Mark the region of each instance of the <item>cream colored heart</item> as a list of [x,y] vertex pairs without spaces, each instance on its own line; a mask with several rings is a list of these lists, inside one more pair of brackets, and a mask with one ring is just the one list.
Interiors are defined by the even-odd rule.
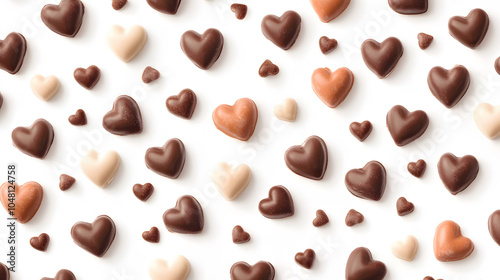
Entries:
[[34,75],[31,80],[30,85],[33,92],[37,97],[44,101],[49,101],[58,91],[60,87],[60,83],[58,78],[52,75],[46,77],[39,75]]
[[120,157],[118,153],[114,151],[109,151],[101,155],[94,150],[89,150],[87,154],[82,159],[80,164],[81,168],[84,173],[93,183],[101,188],[105,188],[114,178],[119,168],[120,164]]
[[132,27],[128,30],[126,30],[122,27],[118,25],[113,25],[108,33],[107,39],[110,46],[113,51],[122,61],[127,62],[131,61],[133,59],[140,53],[147,41],[147,33],[145,29],[141,26],[137,25]]
[[188,260],[183,256],[179,255],[168,261],[158,259],[152,262],[149,269],[149,274],[152,280],[185,280],[189,276],[190,270],[190,264]]
[[493,106],[487,103],[483,103],[478,105],[475,109],[473,114],[475,122],[479,129],[484,135],[490,139],[494,139],[500,136],[500,105],[496,106]]
[[230,201],[235,199],[245,190],[249,183],[251,179],[252,174],[250,168],[245,164],[241,164],[234,168],[230,165],[224,162],[222,162],[217,166],[212,174],[212,179],[220,193],[226,200]]
[[411,235],[407,236],[405,241],[397,241],[393,243],[392,248],[392,253],[395,257],[409,262],[413,260],[418,250],[418,242],[417,240],[414,236]]
[[283,103],[276,106],[275,105],[274,112],[275,116],[279,119],[285,121],[291,122],[295,121],[297,114],[297,103],[294,99],[290,98],[286,98],[283,102]]

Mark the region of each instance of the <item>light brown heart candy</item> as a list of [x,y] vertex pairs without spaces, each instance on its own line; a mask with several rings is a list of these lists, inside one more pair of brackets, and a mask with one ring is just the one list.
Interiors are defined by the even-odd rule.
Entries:
[[322,22],[329,22],[334,19],[341,15],[344,11],[350,4],[351,0],[310,0],[312,6]]
[[281,103],[283,104],[276,105],[274,109],[274,113],[277,118],[281,120],[291,122],[295,121],[297,114],[297,102],[292,98],[287,98]]
[[183,256],[179,255],[167,261],[160,259],[153,261],[149,269],[149,274],[152,280],[184,280],[188,278],[190,271],[190,264],[188,260]]
[[487,103],[483,103],[478,105],[475,109],[473,114],[474,116],[474,120],[477,126],[482,133],[487,137],[492,140],[500,136],[500,105],[496,106],[493,106]]
[[313,72],[311,80],[313,90],[324,104],[331,108],[335,108],[343,102],[350,92],[354,83],[354,75],[348,68],[342,67],[333,72],[328,68],[318,68]]
[[[17,218],[18,223],[24,224],[30,221],[34,217],[38,210],[43,199],[43,189],[41,185],[36,182],[30,181],[20,186],[16,184],[11,185],[10,183],[6,182],[0,186],[0,200],[3,206],[12,217]],[[13,193],[16,194],[12,200],[12,195],[8,195]],[[16,205],[12,208],[12,203]]]
[[30,85],[33,92],[37,97],[44,101],[49,101],[58,91],[60,87],[60,83],[58,78],[52,75],[45,77],[41,75],[36,75],[31,78]]
[[418,250],[418,243],[417,239],[413,236],[409,234],[404,241],[398,241],[394,242],[391,249],[392,253],[395,257],[409,262],[413,260]]
[[217,107],[212,114],[213,121],[216,127],[225,134],[231,137],[244,141],[248,141],[253,134],[257,123],[258,115],[257,107],[253,100],[246,98],[242,98],[237,100],[233,106],[224,104]]
[[101,155],[97,151],[93,150],[89,150],[87,154],[82,159],[80,165],[82,170],[87,177],[96,185],[101,188],[105,188],[114,178],[119,168],[120,164],[120,157],[118,153],[114,151],[109,151]]
[[141,26],[137,25],[132,27],[128,30],[118,25],[113,25],[109,31],[107,37],[108,43],[115,54],[123,61],[127,63],[136,57],[140,53],[147,41],[147,33],[145,29]]
[[456,223],[452,221],[443,221],[436,229],[434,240],[434,253],[437,260],[444,262],[458,261],[466,258],[473,252],[474,248],[474,244],[469,238],[462,236],[460,226]]
[[239,165],[233,168],[232,166],[222,161],[216,168],[212,174],[212,179],[220,193],[226,200],[230,201],[235,199],[245,190],[249,183],[251,179],[251,171],[247,164],[243,164]]

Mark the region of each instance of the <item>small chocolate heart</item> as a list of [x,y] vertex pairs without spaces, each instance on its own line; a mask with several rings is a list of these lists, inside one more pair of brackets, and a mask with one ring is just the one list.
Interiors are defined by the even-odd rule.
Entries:
[[279,72],[279,67],[271,62],[269,59],[266,59],[262,64],[259,69],[259,76],[265,78],[270,76],[274,76],[278,74]]
[[3,97],[1,93],[0,94],[0,110],[2,108],[3,102]]
[[135,100],[131,96],[121,95],[115,100],[113,104],[113,108],[103,117],[103,127],[109,132],[113,134],[123,136],[141,133],[143,129],[143,125],[141,112],[139,107]]
[[316,213],[316,217],[313,221],[313,226],[318,227],[320,227],[328,223],[329,221],[329,219],[326,213],[322,210],[317,210]]
[[352,122],[349,127],[349,129],[352,135],[356,137],[360,142],[362,142],[371,134],[373,127],[370,121],[363,121],[362,123],[356,122]]
[[387,269],[384,263],[378,261],[374,261],[371,253],[369,249],[363,247],[359,247],[352,251],[348,259],[346,267],[346,271],[345,275],[347,280],[358,280],[363,279],[376,280],[380,280],[384,279],[387,273]]
[[441,179],[443,183],[448,190],[451,194],[455,195],[461,192],[467,188],[475,179],[478,173],[479,169],[479,164],[477,160],[474,156],[468,155],[461,157],[457,157],[451,153],[447,153],[442,155],[438,163],[438,172]]
[[364,221],[364,216],[359,212],[353,209],[351,209],[347,214],[345,220],[345,222],[346,226],[351,227],[361,223]]
[[494,241],[500,246],[500,210],[497,210],[491,214],[488,221],[488,228],[491,236]]
[[326,55],[336,49],[338,45],[338,43],[336,39],[331,39],[326,36],[322,36],[319,40],[319,44],[321,52]]
[[250,234],[243,230],[244,229],[240,226],[238,225],[234,227],[232,231],[232,237],[233,243],[237,244],[241,244],[246,243],[250,241]]
[[76,276],[69,270],[63,269],[61,270],[59,270],[56,275],[55,278],[49,278],[45,277],[40,280],[76,280]]
[[315,258],[315,251],[311,249],[307,249],[303,252],[304,253],[300,252],[295,255],[295,261],[301,266],[307,269],[310,269],[312,266],[314,262]]
[[406,198],[402,197],[400,197],[397,201],[396,206],[398,215],[401,216],[405,216],[413,212],[415,207],[413,203],[409,202]]
[[230,276],[231,280],[273,280],[275,275],[275,271],[274,267],[271,263],[264,261],[260,261],[252,266],[245,262],[238,262],[233,265],[230,270]]
[[395,12],[406,15],[410,15],[421,14],[427,12],[428,8],[428,0],[389,0],[389,5]]
[[127,4],[127,0],[112,0],[112,6],[114,10],[120,10]]
[[386,121],[388,129],[393,139],[397,146],[403,146],[408,144],[419,138],[426,130],[429,124],[429,119],[427,115],[424,111],[418,110],[419,111],[410,112],[404,107],[400,105],[396,105],[390,109],[386,117]]
[[43,233],[36,237],[32,237],[30,240],[30,245],[35,249],[44,252],[46,251],[50,241],[50,238],[48,234],[44,233]]
[[61,0],[59,5],[48,4],[44,6],[41,12],[41,16],[42,20],[46,26],[54,32],[60,35],[68,37],[75,37],[80,29],[83,19],[84,11],[84,7],[83,3],[79,0]]
[[116,233],[116,227],[112,219],[104,214],[96,218],[93,223],[81,222],[76,222],[71,229],[71,235],[75,244],[92,254],[98,257],[102,257],[108,251],[114,240]]
[[150,148],[146,151],[145,158],[146,165],[149,169],[162,176],[172,179],[178,178],[184,166],[186,154],[185,149],[183,142],[180,139],[174,138],[169,140],[165,143],[163,147],[156,147]]
[[87,119],[84,110],[80,109],[78,109],[75,114],[71,115],[68,119],[68,120],[72,125],[77,126],[82,126],[87,124]]
[[231,11],[234,12],[237,19],[241,20],[245,18],[247,13],[247,6],[243,4],[239,4],[235,3],[230,6]]
[[366,65],[372,72],[376,74],[378,78],[382,79],[388,76],[392,73],[403,54],[404,49],[402,44],[400,40],[394,37],[391,37],[380,43],[372,39],[365,40],[361,47],[361,51],[363,59]]
[[420,159],[416,162],[412,162],[408,163],[407,168],[410,173],[411,174],[416,177],[418,178],[422,177],[425,172],[426,168],[426,162],[422,159]]
[[466,258],[473,252],[474,248],[474,244],[469,238],[462,236],[461,230],[459,225],[452,221],[443,221],[436,229],[434,239],[434,253],[437,260],[442,262],[446,262],[457,261],[462,260]]
[[[39,209],[43,199],[43,189],[41,185],[36,182],[30,181],[18,187],[17,183],[11,184],[7,182],[3,183],[0,187],[0,200],[3,206],[10,216],[17,219],[17,222],[24,224],[29,222],[35,215]],[[9,204],[11,205],[15,204],[14,210]],[[15,193],[14,198],[12,198],[12,193]]]
[[348,190],[354,195],[361,198],[370,200],[379,201],[382,197],[384,193],[386,185],[386,171],[384,167],[380,162],[376,161],[369,161],[363,168],[357,169],[353,169],[348,172],[345,177],[345,183]]
[[445,107],[450,108],[454,107],[462,98],[466,93],[469,87],[470,81],[470,76],[468,71],[463,65],[458,65],[449,70],[448,70],[438,66],[431,69],[428,75],[427,81],[429,88],[432,93]]
[[154,191],[154,188],[152,184],[151,183],[147,183],[143,185],[141,184],[135,184],[133,187],[133,192],[136,197],[140,200],[143,201],[147,201]]
[[0,40],[0,69],[4,70],[11,74],[16,74],[20,69],[23,63],[25,55],[27,48],[27,43],[25,38],[22,34],[13,32],[8,34],[4,40]]
[[284,158],[286,165],[292,172],[309,179],[316,180],[320,180],[323,178],[327,168],[328,162],[328,155],[326,143],[319,136],[311,136],[306,139],[302,145],[293,146],[286,150]]
[[423,50],[427,49],[431,44],[433,41],[434,37],[430,35],[423,33],[419,33],[417,36],[419,47]]
[[191,119],[196,107],[197,103],[197,99],[196,95],[192,90],[188,89],[183,89],[178,95],[174,95],[167,98],[166,102],[166,106],[169,112],[179,117],[186,119]]
[[500,57],[499,57],[495,60],[494,65],[495,70],[500,76]]
[[310,2],[321,21],[326,23],[331,21],[341,15],[344,11],[350,4],[351,0],[327,0],[329,1],[321,0],[310,0]]
[[100,79],[100,70],[97,66],[93,65],[92,65],[87,68],[88,69],[81,68],[77,68],[74,72],[74,77],[77,82],[83,87],[88,90],[90,90],[97,84]]
[[63,191],[65,191],[72,187],[73,185],[76,181],[76,179],[66,174],[61,174],[59,178],[60,179],[59,188]]
[[294,206],[292,197],[289,191],[285,187],[281,186],[273,186],[269,191],[269,197],[264,199],[260,201],[259,206],[259,210],[264,217],[271,219],[279,219],[289,217],[294,215]]
[[174,15],[177,13],[181,0],[147,0],[147,3],[154,9],[162,13],[167,14]]
[[148,231],[144,231],[142,234],[143,239],[148,242],[153,243],[159,243],[160,237],[160,233],[158,228],[157,227],[153,227]]
[[160,72],[154,68],[150,66],[148,66],[143,70],[142,81],[147,84],[148,84],[160,78]]
[[186,234],[194,234],[199,233],[203,230],[204,224],[204,216],[202,208],[198,201],[194,197],[186,195],[179,198],[176,203],[176,206],[164,212],[163,216],[163,220],[166,226],[169,231],[174,232]]
[[448,25],[450,35],[464,45],[472,49],[476,48],[480,45],[487,33],[489,25],[489,19],[488,15],[484,10],[480,9],[474,9],[465,17],[457,16],[450,18]]
[[181,38],[181,48],[188,58],[198,67],[204,70],[210,69],[220,56],[223,49],[224,41],[223,35],[219,30],[211,28],[206,30],[202,35],[196,32],[191,30],[184,33]]
[[258,112],[257,107],[254,101],[248,98],[242,98],[237,100],[233,106],[227,105],[220,105],[213,111],[212,118],[216,128],[223,132],[224,134],[242,141],[248,141],[254,133],[258,118]]
[[44,119],[38,119],[29,127],[19,127],[15,128],[12,132],[12,137],[13,145],[17,148],[22,152],[28,155],[39,159],[43,159],[48,153],[53,142],[54,136],[54,130],[52,126],[49,122]]
[[290,49],[294,44],[300,32],[301,26],[301,17],[297,12],[293,11],[287,11],[280,17],[273,15],[268,15],[264,17],[261,24],[261,28],[263,33],[265,37],[277,46],[284,50]]

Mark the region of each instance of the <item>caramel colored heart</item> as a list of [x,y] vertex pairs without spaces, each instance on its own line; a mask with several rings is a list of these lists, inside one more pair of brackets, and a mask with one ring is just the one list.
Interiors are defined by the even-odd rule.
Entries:
[[437,260],[444,262],[458,261],[466,258],[473,252],[474,248],[474,244],[469,238],[462,236],[460,226],[456,223],[452,221],[443,221],[436,229],[434,240],[434,253]]
[[152,280],[183,280],[187,279],[190,273],[190,264],[187,258],[183,256],[179,255],[168,261],[158,259],[152,262],[149,269],[149,274]]
[[348,68],[342,67],[333,72],[327,68],[319,68],[314,71],[311,79],[313,91],[314,91],[324,104],[331,108],[335,108],[341,104],[348,95],[352,88],[354,81],[354,75]]
[[344,11],[350,4],[351,0],[310,0],[312,6],[315,11],[322,22],[329,22],[334,19],[341,15]]
[[246,141],[250,139],[254,132],[258,118],[258,112],[257,107],[253,100],[246,98],[242,98],[237,100],[233,106],[223,104],[217,107],[214,111],[212,116],[215,126],[222,132],[231,137],[244,141]]
[[33,92],[37,97],[44,101],[49,101],[58,91],[60,87],[60,83],[58,78],[52,75],[50,76],[44,77],[40,75],[34,75],[31,80],[30,85]]
[[122,27],[118,25],[113,25],[110,30],[107,37],[108,43],[115,54],[123,61],[127,63],[136,57],[140,53],[147,41],[147,33],[145,29],[141,26],[137,25],[132,27],[128,30],[126,30]]
[[87,177],[96,185],[101,188],[105,188],[114,178],[119,168],[120,164],[120,157],[118,153],[114,151],[109,151],[106,153],[101,155],[94,150],[89,150],[86,156],[82,159],[80,164],[82,170]]
[[[24,224],[30,221],[34,217],[38,210],[43,199],[43,189],[41,185],[36,182],[31,181],[19,186],[16,184],[12,185],[7,182],[3,183],[0,187],[0,200],[3,206],[12,217],[17,218],[18,223]],[[15,193],[15,197],[9,199],[9,193]],[[14,209],[12,210],[12,205]]]
[[487,103],[482,103],[477,106],[474,111],[474,120],[476,124],[479,129],[484,135],[490,139],[494,139],[500,136],[500,106],[493,106]]

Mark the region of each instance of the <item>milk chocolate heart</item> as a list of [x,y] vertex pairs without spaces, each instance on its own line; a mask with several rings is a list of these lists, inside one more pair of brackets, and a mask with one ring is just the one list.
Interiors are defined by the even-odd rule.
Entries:
[[0,279],[9,280],[10,280],[10,271],[8,267],[5,264],[1,263],[0,264]]
[[338,47],[338,43],[336,39],[331,39],[326,36],[322,36],[319,41],[319,44],[321,52],[326,55],[327,54],[331,52]]
[[240,20],[243,20],[246,16],[248,7],[246,6],[247,5],[234,3],[230,7],[231,11],[235,13],[235,17]]
[[159,79],[160,77],[160,72],[156,69],[150,66],[147,66],[144,70],[142,76],[142,81],[147,84]]
[[405,216],[413,212],[415,207],[413,203],[409,202],[405,197],[400,197],[397,201],[396,206],[398,215],[401,216]]
[[120,10],[126,5],[128,1],[126,0],[112,0],[112,5],[113,9],[118,11],[119,10]]
[[329,221],[329,219],[326,213],[322,210],[317,210],[316,213],[316,217],[313,221],[313,226],[318,227],[320,227],[327,224]]
[[470,82],[470,76],[468,71],[463,65],[458,65],[449,70],[448,70],[438,66],[431,69],[428,75],[427,82],[432,93],[442,104],[448,108],[454,107],[462,98],[468,90]]
[[420,159],[416,162],[412,162],[408,163],[407,168],[409,172],[410,173],[414,176],[418,178],[422,177],[425,172],[427,164],[426,163],[423,159]]
[[299,14],[294,11],[287,11],[280,17],[273,15],[268,15],[264,17],[261,24],[261,28],[263,33],[265,37],[283,50],[287,50],[291,48],[295,42],[300,32],[301,26],[301,18]]
[[102,257],[108,251],[114,240],[116,233],[116,227],[113,220],[109,217],[105,215],[101,215],[96,218],[93,223],[81,222],[76,222],[71,229],[71,235],[75,244],[92,254],[98,257]]
[[474,120],[477,126],[482,133],[487,137],[492,140],[500,136],[500,106],[493,106],[487,103],[482,103],[477,106],[474,111]]
[[175,15],[176,14],[178,9],[181,2],[181,0],[147,0],[147,3],[154,9],[162,13],[173,15]]
[[349,129],[353,136],[354,136],[361,142],[362,142],[369,136],[372,131],[373,127],[370,121],[363,121],[362,123],[356,122],[352,122],[349,127]]
[[109,132],[113,134],[123,136],[141,133],[143,129],[143,125],[141,112],[139,107],[135,100],[129,96],[124,95],[117,97],[113,104],[113,108],[103,117],[102,123],[104,128]]
[[[3,183],[0,187],[0,200],[3,206],[10,216],[17,218],[17,222],[24,224],[30,221],[34,217],[38,210],[43,199],[43,189],[41,185],[36,182],[31,181],[19,186],[16,183],[12,185],[7,182]],[[16,194],[14,198],[8,195],[13,192]],[[15,204],[15,208],[9,207],[12,202]]]
[[84,174],[96,185],[101,188],[105,188],[114,178],[119,169],[120,163],[120,157],[118,153],[114,151],[109,151],[101,155],[94,150],[89,150],[85,156],[81,159],[80,166]]
[[288,168],[295,173],[306,178],[314,180],[320,180],[323,178],[327,168],[328,162],[328,154],[327,147],[323,139],[317,136],[311,136],[306,139],[302,145],[292,146],[285,153],[285,162]]
[[0,69],[1,69],[11,74],[16,74],[20,69],[23,63],[25,55],[27,48],[27,43],[25,38],[22,34],[13,32],[8,34],[4,40],[0,40]]
[[233,265],[230,270],[230,274],[231,280],[273,280],[275,275],[275,271],[274,267],[271,263],[264,261],[260,261],[253,265],[250,265],[245,262],[238,262]]
[[475,179],[478,173],[479,169],[479,164],[477,160],[474,156],[468,155],[461,157],[457,157],[451,153],[447,153],[442,155],[438,163],[438,172],[441,179],[443,183],[448,190],[451,194],[455,195],[461,192],[467,188]]
[[315,258],[315,251],[311,249],[307,249],[303,252],[304,253],[300,252],[295,255],[295,261],[301,266],[307,269],[310,269],[312,266],[314,262]]
[[488,228],[491,236],[494,241],[499,245],[500,245],[500,210],[497,210],[491,214],[488,221]]
[[222,161],[217,167],[212,174],[212,179],[216,186],[219,192],[226,200],[230,201],[235,199],[245,190],[249,183],[251,179],[252,175],[250,168],[246,164],[242,164],[235,167],[234,168],[230,165]]
[[428,0],[389,0],[389,6],[396,12],[401,14],[410,15],[421,14],[427,12],[428,8]]
[[160,235],[159,230],[157,227],[153,227],[148,231],[144,231],[142,234],[143,239],[148,242],[153,243],[159,243]]
[[43,233],[38,236],[30,238],[30,245],[35,249],[44,252],[46,251],[50,241],[50,238],[48,234],[44,233]]
[[196,95],[192,90],[188,89],[184,89],[177,95],[171,96],[167,98],[166,102],[166,106],[169,112],[179,117],[186,119],[191,119],[196,107],[197,103],[197,99]]
[[147,183],[145,184],[135,184],[133,187],[133,192],[136,197],[140,200],[143,201],[147,201],[154,191],[154,187],[151,183]]
[[210,69],[220,56],[223,49],[224,41],[223,35],[218,29],[210,28],[200,35],[199,33],[191,30],[184,33],[181,38],[181,48],[188,58],[198,67],[204,70]]
[[369,161],[363,168],[357,169],[353,169],[348,172],[345,177],[345,183],[348,190],[354,195],[361,198],[370,200],[379,201],[382,197],[384,193],[386,185],[386,171],[384,167],[380,162],[374,161]]
[[265,78],[270,76],[274,76],[278,74],[279,72],[279,67],[272,62],[271,60],[267,59],[262,63],[262,64],[260,67],[258,72],[260,77]]
[[149,274],[152,280],[186,280],[190,273],[190,264],[187,258],[183,256],[179,255],[167,261],[160,259],[153,261],[149,269]]
[[253,134],[257,123],[258,115],[257,107],[253,100],[246,98],[242,98],[237,100],[233,106],[227,105],[219,105],[214,111],[212,115],[213,121],[216,127],[225,134],[231,137],[244,141],[249,140]]
[[52,75],[47,77],[44,77],[40,75],[36,75],[31,78],[30,85],[33,92],[37,97],[44,101],[49,101],[58,91],[60,87],[60,83],[58,78]]
[[346,226],[351,227],[352,227],[363,222],[364,220],[364,215],[357,211],[353,209],[351,209],[347,214],[345,220],[345,222]]
[[458,261],[466,258],[473,252],[474,248],[474,244],[469,238],[462,236],[460,226],[456,223],[452,221],[443,221],[436,229],[434,239],[434,252],[435,256],[438,261],[445,262]]
[[286,98],[283,102],[283,103],[278,105],[274,107],[274,113],[277,118],[281,120],[291,122],[295,121],[297,114],[297,102],[292,98]]
[[386,121],[388,129],[393,139],[397,146],[403,146],[408,144],[419,138],[426,130],[429,124],[429,119],[426,113],[420,110],[416,111],[410,113],[406,108],[400,105],[396,105],[389,111],[386,117]]
[[78,126],[82,126],[87,124],[87,120],[85,112],[81,109],[78,109],[75,113],[68,118],[68,121],[73,125]]
[[76,181],[77,180],[73,177],[66,174],[61,174],[59,178],[59,188],[63,191],[65,191],[71,188]]
[[285,187],[281,186],[273,186],[269,191],[269,197],[260,201],[259,206],[259,210],[264,217],[271,219],[279,219],[288,217],[293,216],[294,212],[294,206],[292,197],[289,191]]
[[484,10],[480,9],[474,9],[465,17],[457,16],[450,18],[448,23],[449,31],[450,35],[464,45],[472,49],[476,48],[480,45],[484,38],[488,30],[489,24],[489,19],[488,15]]
[[430,35],[423,33],[419,33],[417,36],[419,47],[423,50],[427,49],[431,44],[433,41],[434,37]]
[[100,79],[100,70],[97,66],[93,65],[92,65],[87,68],[88,69],[81,68],[77,68],[74,72],[74,77],[77,82],[83,87],[88,90],[90,90],[97,84]]
[[169,231],[174,232],[186,234],[194,234],[199,233],[203,230],[204,224],[204,216],[202,208],[198,201],[194,197],[189,195],[186,195],[179,198],[176,203],[176,206],[164,212],[163,216],[163,220],[166,226]]
[[381,280],[385,278],[387,271],[385,264],[379,261],[374,261],[371,253],[369,249],[363,247],[359,247],[352,251],[348,259],[346,266],[346,273],[345,271],[346,280],[369,280]]
[[341,15],[344,11],[350,4],[351,0],[310,0],[312,6],[315,11],[322,22],[329,22],[334,19]]
[[361,47],[361,51],[363,59],[366,65],[372,72],[376,74],[378,78],[382,79],[390,75],[396,66],[403,54],[404,49],[402,44],[400,40],[394,37],[391,37],[380,43],[372,39],[365,40]]
[[333,72],[328,68],[318,68],[313,72],[311,80],[313,90],[325,105],[331,108],[335,108],[341,104],[347,96],[351,90],[354,82],[354,75],[348,68],[342,67]]
[[49,278],[45,277],[41,279],[43,280],[76,280],[76,276],[69,270],[63,269],[61,270],[59,270],[56,275],[55,278]]
[[141,26],[137,25],[132,27],[128,30],[126,30],[122,27],[118,25],[113,25],[109,31],[107,36],[107,40],[110,47],[117,57],[126,63],[131,61],[133,59],[140,53],[147,41],[147,33],[145,29]]
[[250,241],[250,234],[243,230],[244,229],[240,226],[238,225],[234,227],[232,231],[232,237],[233,243],[237,244],[241,244],[246,243]]
[[59,5],[48,4],[44,6],[41,12],[41,16],[42,20],[46,26],[54,32],[60,35],[68,37],[75,37],[80,29],[83,19],[84,11],[84,7],[83,3],[79,0],[61,0]]
[[146,151],[145,158],[146,165],[149,169],[162,176],[172,179],[178,178],[184,166],[186,154],[185,149],[183,142],[180,139],[174,138],[169,140],[161,147],[156,147],[150,148]]
[[30,156],[41,159],[45,158],[51,147],[54,137],[54,131],[52,126],[49,122],[44,119],[38,119],[29,127],[19,127],[15,128],[12,132],[12,137],[13,145],[17,148],[22,152]]
[[391,249],[392,253],[395,257],[409,262],[413,260],[418,250],[418,243],[417,239],[413,236],[409,234],[404,241],[397,241],[393,244]]

